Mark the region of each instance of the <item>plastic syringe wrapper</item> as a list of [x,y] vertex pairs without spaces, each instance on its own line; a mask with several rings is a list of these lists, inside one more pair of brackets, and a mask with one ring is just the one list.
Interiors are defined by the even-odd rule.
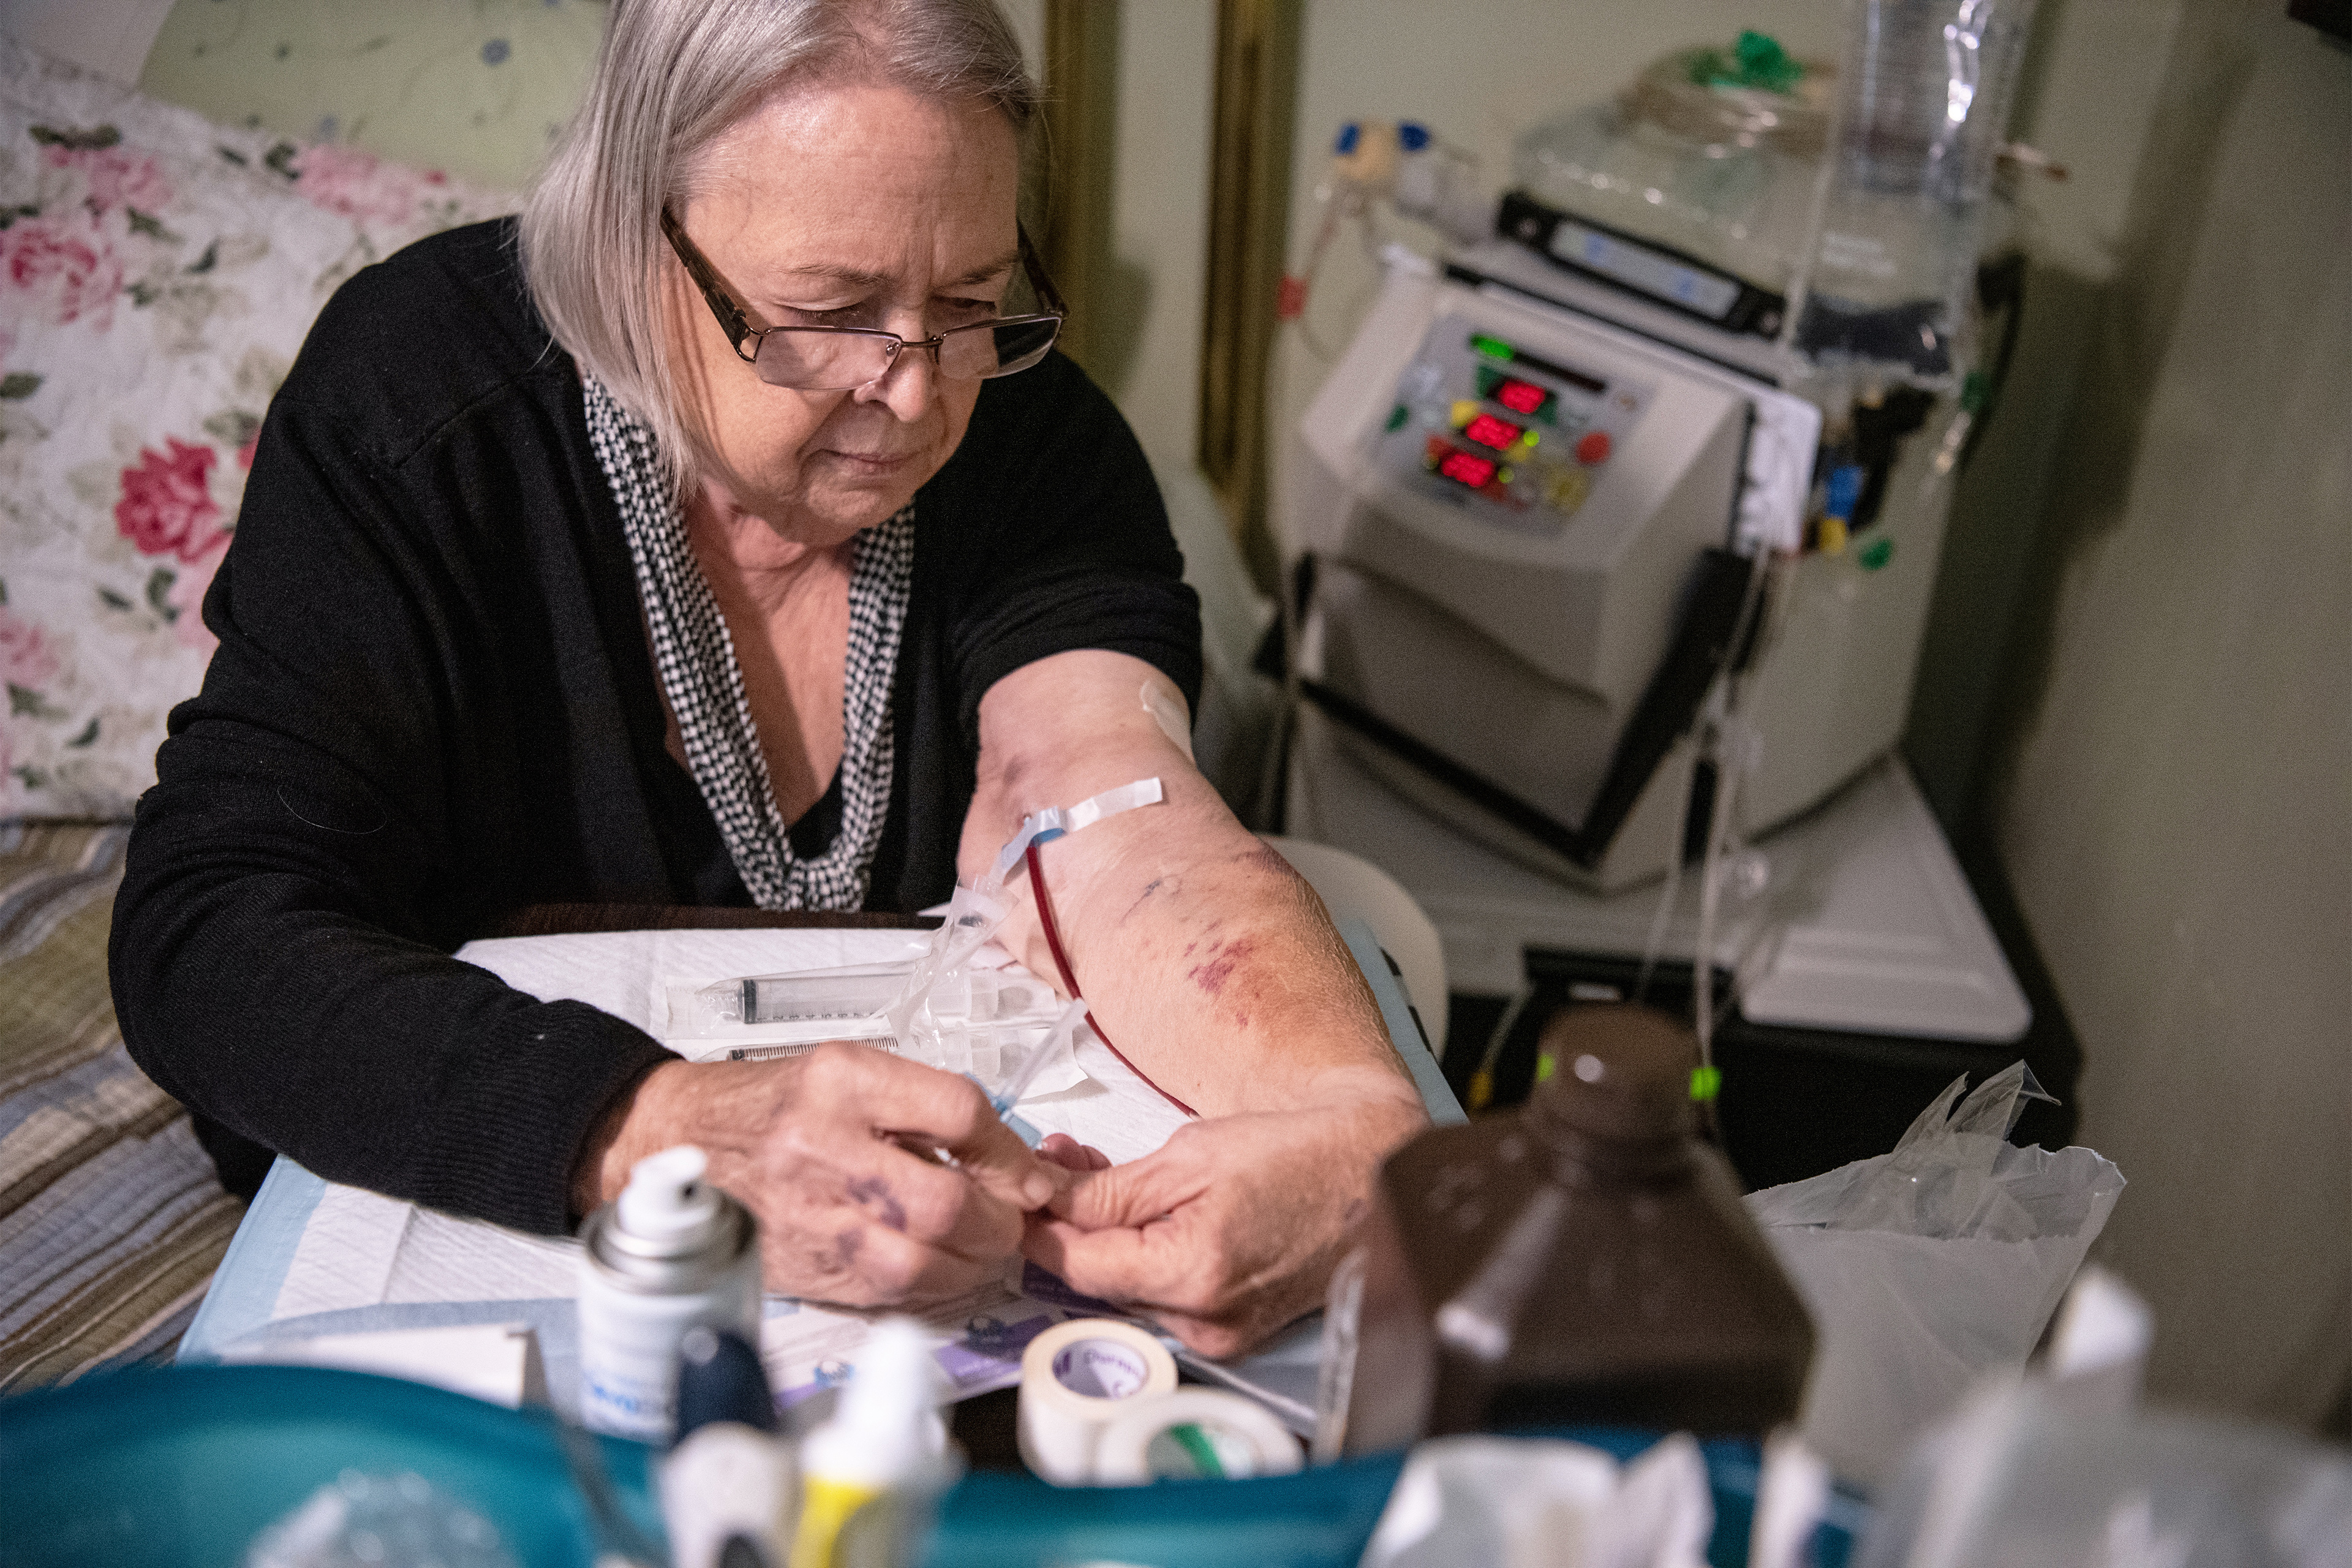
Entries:
[[[673,1035],[717,1038],[753,1026],[838,1021],[845,1029],[835,1037],[885,1037],[894,1034],[890,1020],[881,1016],[904,992],[916,966],[912,962],[859,965],[734,978],[688,990],[683,1009],[674,1007]],[[1051,1001],[1051,991],[1042,982],[969,967],[935,978],[913,1026],[919,1030],[927,1021],[934,1032],[944,1020],[971,1024],[992,1023],[1034,1012]]]
[[994,1103],[1016,1084],[1034,1093],[1052,1093],[1083,1082],[1069,1031],[1054,1027],[1063,1005],[1048,984],[1022,972],[980,967],[965,963],[934,977],[900,1027],[883,1010],[902,996],[920,964],[903,962],[737,977],[705,984],[667,985],[668,1020],[664,1037],[694,1060],[762,1060],[799,1055],[827,1040],[852,1040],[973,1079]]

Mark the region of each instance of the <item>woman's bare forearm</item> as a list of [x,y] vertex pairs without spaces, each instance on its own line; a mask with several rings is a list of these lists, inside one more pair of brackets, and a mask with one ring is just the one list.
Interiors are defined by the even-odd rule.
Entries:
[[[1160,777],[1165,803],[1119,815],[1043,847],[1038,857],[1072,973],[1104,1031],[1153,1082],[1205,1116],[1277,1110],[1363,1100],[1394,1101],[1402,1127],[1418,1120],[1420,1103],[1389,1040],[1368,986],[1315,893],[1280,857],[1240,825],[1142,702],[1147,680],[1175,691],[1150,666],[1118,654],[1093,652],[1058,655],[1001,680],[982,702],[981,777],[961,857],[968,879],[982,869],[1028,811],[1076,802],[1144,776]],[[1035,973],[1056,974],[1031,896],[1022,897],[1003,938]]]

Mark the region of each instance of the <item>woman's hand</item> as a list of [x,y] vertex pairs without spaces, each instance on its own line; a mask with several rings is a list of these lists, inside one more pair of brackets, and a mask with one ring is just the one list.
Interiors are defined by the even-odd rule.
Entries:
[[610,1113],[581,1165],[573,1201],[583,1211],[619,1193],[635,1161],[665,1147],[691,1142],[706,1151],[709,1182],[745,1203],[760,1221],[766,1288],[772,1291],[850,1305],[917,1305],[951,1298],[996,1278],[1022,1243],[1024,1213],[1047,1205],[1074,1177],[1028,1152],[967,1079],[856,1045],[831,1043],[797,1057],[764,1062],[663,1065]]
[[1097,1152],[1057,1135],[1040,1151],[1074,1176],[1068,1191],[1029,1222],[1025,1254],[1079,1290],[1147,1313],[1202,1354],[1221,1358],[1244,1352],[1321,1303],[1330,1271],[1348,1247],[1379,1163],[1397,1144],[1427,1123],[1418,1100],[1391,1092],[1323,1108],[1219,1117],[1184,1124],[1156,1153],[1114,1167]]

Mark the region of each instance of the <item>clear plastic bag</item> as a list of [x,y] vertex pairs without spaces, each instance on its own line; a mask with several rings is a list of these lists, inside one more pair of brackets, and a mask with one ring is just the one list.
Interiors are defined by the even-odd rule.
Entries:
[[2105,1568],[2344,1568],[2352,1563],[2352,1458],[2286,1431],[2168,1414],[2086,1412],[2059,1385],[2027,1381],[1978,1391],[1954,1420],[1920,1445],[1880,1500],[1856,1561],[1864,1568],[2042,1568],[2045,1564],[2094,1564]]
[[[1788,291],[1803,250],[1827,129],[1835,70],[1823,61],[1789,59],[1770,39],[1750,33],[1731,51],[1705,47],[1679,50],[1653,63],[1610,104],[1576,109],[1534,127],[1514,144],[1513,177],[1521,191],[1551,207],[1681,252],[1777,295]],[[1755,45],[1769,50],[1786,68],[1773,78],[1749,82],[1721,79],[1724,57],[1753,53]]]
[[415,1474],[373,1475],[346,1468],[335,1481],[318,1488],[300,1506],[265,1530],[247,1548],[245,1568],[514,1568],[514,1560],[493,1526],[454,1496]]
[[1874,1484],[1916,1435],[1950,1412],[1980,1373],[2022,1366],[2126,1184],[2116,1166],[2089,1149],[2017,1148],[2003,1142],[2026,1098],[2042,1096],[2021,1061],[1960,1099],[1965,1079],[1954,1081],[1916,1120],[1892,1152],[1748,1196],[1748,1206],[1812,1311],[1820,1339],[1801,1418],[1805,1440],[1843,1476]]
[[1565,1440],[1463,1435],[1429,1439],[1415,1447],[1360,1560],[1360,1568],[1432,1568],[1458,1563],[1545,1563],[1565,1568],[1704,1568],[1706,1549],[1715,1521],[1705,1458],[1692,1436],[1680,1433],[1657,1443],[1623,1468],[1603,1451]]
[[1827,1225],[1834,1229],[1891,1231],[1928,1237],[1972,1237],[2010,1241],[2030,1240],[2049,1228],[2071,1234],[2082,1217],[2063,1202],[2050,1214],[2039,1203],[2032,1209],[1992,1173],[2029,1099],[2057,1103],[2041,1089],[2021,1060],[1988,1079],[1962,1101],[1966,1075],[1957,1079],[1914,1120],[1884,1166],[1848,1166],[1856,1174],[1844,1185]]

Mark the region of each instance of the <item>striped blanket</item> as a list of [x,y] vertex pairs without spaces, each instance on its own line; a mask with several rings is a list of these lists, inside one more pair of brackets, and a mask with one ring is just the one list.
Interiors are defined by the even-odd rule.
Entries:
[[72,1379],[90,1371],[172,1355],[241,1216],[242,1205],[223,1192],[183,1110],[140,1073],[125,1053],[110,1003],[106,966],[107,939],[128,829],[124,825],[0,824],[0,1393]]

